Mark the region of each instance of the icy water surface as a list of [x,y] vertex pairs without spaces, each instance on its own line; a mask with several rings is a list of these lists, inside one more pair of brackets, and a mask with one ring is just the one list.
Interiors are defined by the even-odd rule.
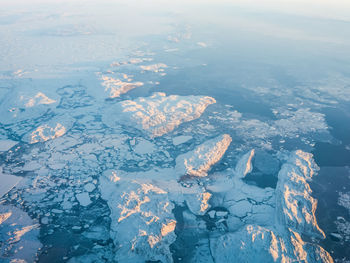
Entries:
[[242,1],[192,1],[171,3],[166,1],[63,1],[5,1],[0,13],[0,262],[314,262],[350,262],[350,40],[350,5],[342,1],[328,2],[298,1],[246,3]]

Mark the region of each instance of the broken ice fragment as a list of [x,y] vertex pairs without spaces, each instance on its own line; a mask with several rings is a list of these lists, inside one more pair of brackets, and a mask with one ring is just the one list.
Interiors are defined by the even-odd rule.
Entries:
[[85,185],[84,188],[87,192],[91,192],[95,189],[95,185],[91,183],[89,183]]
[[83,193],[76,194],[76,197],[81,206],[87,206],[91,204],[91,201],[89,196],[87,192],[83,192]]
[[182,144],[190,140],[191,138],[192,140],[192,136],[179,136],[175,137],[172,139],[173,143],[173,145],[178,146],[176,145]]

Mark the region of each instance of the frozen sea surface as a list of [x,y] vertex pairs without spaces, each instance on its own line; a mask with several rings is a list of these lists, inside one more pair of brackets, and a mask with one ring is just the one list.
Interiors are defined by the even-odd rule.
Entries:
[[107,1],[16,1],[4,0],[0,13],[0,262],[141,262],[350,262],[350,65],[350,5],[343,1],[270,1],[255,3],[240,1]]

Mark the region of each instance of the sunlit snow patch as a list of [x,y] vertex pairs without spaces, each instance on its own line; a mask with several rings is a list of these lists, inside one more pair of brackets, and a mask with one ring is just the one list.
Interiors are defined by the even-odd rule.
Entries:
[[109,92],[109,96],[110,98],[114,98],[119,97],[124,94],[131,90],[144,85],[142,84],[144,83],[137,81],[139,82],[130,82],[121,80],[106,76],[102,76],[102,81],[103,79],[102,85],[105,87],[105,91]]
[[73,120],[68,116],[57,116],[46,123],[41,125],[23,137],[23,141],[27,142],[31,144],[39,142],[43,142],[57,138],[62,136],[71,128],[73,124]]
[[215,262],[271,262],[324,262],[331,263],[333,261],[329,254],[321,247],[307,243],[302,240],[300,235],[296,232],[291,231],[290,237],[286,237],[277,233],[273,230],[263,227],[255,225],[248,225],[239,231],[221,236],[220,238],[211,240],[211,249]]
[[114,127],[115,125],[122,124],[129,126],[136,126],[138,129],[146,131],[151,137],[161,136],[173,130],[182,123],[191,121],[200,117],[207,107],[208,106],[216,102],[214,98],[205,96],[184,96],[172,95],[168,96],[164,93],[154,93],[152,96],[143,98],[138,98],[134,100],[128,100],[120,102],[110,107],[103,115],[103,122],[109,126]]
[[167,191],[157,186],[143,180],[122,178],[125,176],[130,177],[123,173],[119,178],[116,172],[110,171],[105,171],[102,177],[100,187],[103,198],[107,201],[110,208],[112,221],[111,226],[111,236],[118,245],[118,249],[116,253],[116,260],[119,262],[141,262],[150,261],[172,262],[169,246],[174,241],[176,237],[174,232],[176,223],[172,210],[174,207],[173,203],[169,201]]
[[325,238],[325,235],[318,225],[316,220],[315,213],[317,205],[317,201],[311,196],[312,191],[308,183],[319,169],[312,157],[312,154],[299,150],[289,156],[286,163],[282,167],[278,176],[278,181],[276,189],[276,197],[280,200],[277,204],[277,209],[279,210],[278,217],[281,221],[280,223],[289,227],[295,231],[315,237]]

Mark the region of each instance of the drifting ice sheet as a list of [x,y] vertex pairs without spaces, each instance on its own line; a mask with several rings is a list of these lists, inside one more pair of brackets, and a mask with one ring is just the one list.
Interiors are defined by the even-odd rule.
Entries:
[[178,156],[176,160],[176,170],[178,174],[183,175],[187,174],[193,176],[203,177],[207,176],[207,172],[210,170],[211,166],[218,162],[222,158],[230,144],[233,139],[227,134],[225,134],[208,141],[198,146],[195,150],[194,150],[185,154]]
[[146,131],[151,137],[156,137],[161,136],[173,130],[182,123],[191,121],[200,117],[207,107],[208,106],[216,102],[214,98],[205,96],[182,96],[172,95],[168,96],[164,93],[158,92],[149,97],[123,101],[112,106],[104,115],[102,119],[108,126],[113,127],[118,124],[121,123],[128,126],[136,126],[138,129]]

